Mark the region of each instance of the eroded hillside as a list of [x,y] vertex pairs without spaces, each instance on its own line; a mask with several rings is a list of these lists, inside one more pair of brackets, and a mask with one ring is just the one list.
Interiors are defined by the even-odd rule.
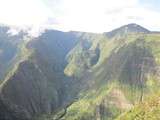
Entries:
[[[1,84],[0,97],[0,118],[4,120],[29,120],[27,119],[46,120],[58,119],[67,120],[104,120],[123,119],[123,113],[129,110],[133,111],[133,115],[135,110],[136,109],[140,110],[139,106],[145,104],[146,100],[153,92],[158,99],[159,84],[159,75],[160,53],[159,49],[160,43],[160,33],[153,33],[146,29],[136,24],[131,24],[121,27],[108,33],[99,34],[76,32],[63,32],[51,30],[47,30],[40,36],[22,44],[20,48],[20,61],[13,67],[11,67],[12,73],[9,72]],[[141,104],[136,108],[134,107],[138,104]]]

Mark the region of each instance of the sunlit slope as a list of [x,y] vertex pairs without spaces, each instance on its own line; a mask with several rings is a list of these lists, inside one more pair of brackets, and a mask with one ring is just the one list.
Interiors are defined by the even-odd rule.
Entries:
[[[125,111],[129,110],[136,104],[142,101],[156,88],[160,84],[158,79],[153,81],[153,77],[158,76],[158,72],[159,56],[158,46],[160,46],[160,34],[143,34],[133,33],[120,37],[115,36],[110,39],[108,38],[104,39],[100,42],[96,43],[100,52],[99,57],[97,63],[90,68],[90,70],[85,71],[89,74],[82,74],[85,75],[90,75],[90,77],[85,80],[88,85],[87,89],[81,91],[79,95],[79,99],[75,102],[67,109],[67,113],[64,119],[71,120],[93,120],[99,119],[103,120],[110,119],[112,120]],[[93,41],[91,48],[94,43]]]
[[[14,119],[19,120],[26,120],[35,118],[37,120],[50,120],[54,119],[71,120],[111,120],[120,118],[124,115],[128,115],[129,110],[133,111],[133,117],[135,114],[135,109],[142,111],[141,104],[147,104],[148,98],[151,94],[155,94],[155,100],[158,100],[159,96],[156,92],[159,91],[159,77],[160,51],[160,34],[151,32],[148,30],[136,24],[131,24],[121,27],[108,33],[100,34],[77,32],[63,32],[51,30],[47,30],[40,36],[28,42],[23,42],[19,48],[19,61],[14,65],[1,84],[0,99],[0,118],[10,120]],[[158,112],[155,107],[156,115],[159,113]]]
[[149,120],[156,120],[160,119],[159,115],[160,113],[159,97],[160,97],[159,93],[160,89],[159,90],[160,84],[159,71],[160,71],[159,67],[159,63],[160,55],[159,57],[160,50],[159,52],[160,40],[160,35],[158,34],[151,34],[153,35],[149,35],[145,38],[148,40],[146,40],[150,47],[155,58],[157,66],[156,69],[156,75],[150,76],[146,82],[146,86],[150,87],[149,88],[148,93],[148,97],[141,102],[134,106],[134,108],[123,114],[116,118],[118,119],[115,120],[137,120],[135,119],[144,120],[142,119]]

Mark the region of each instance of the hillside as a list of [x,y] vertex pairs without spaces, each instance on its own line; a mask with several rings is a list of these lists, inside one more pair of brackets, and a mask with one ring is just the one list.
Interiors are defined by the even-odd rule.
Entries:
[[[54,119],[69,120],[114,120],[112,119],[123,120],[127,116],[129,120],[136,119],[134,116],[141,113],[136,111],[143,111],[143,104],[149,104],[153,101],[158,101],[159,96],[158,92],[160,83],[159,82],[160,47],[160,34],[158,33],[152,32],[136,24],[129,24],[107,33],[100,34],[77,32],[72,31],[70,32],[64,32],[53,30],[47,30],[38,37],[36,38],[29,38],[33,40],[20,43],[16,43],[19,45],[19,48],[14,54],[19,55],[18,60],[16,58],[16,63],[11,61],[13,58],[8,59],[15,65],[10,66],[10,72],[5,72],[6,76],[0,85],[0,119],[7,120],[28,120],[32,119],[39,120],[50,120]],[[148,100],[148,97],[154,93],[155,99]],[[159,107],[154,106],[157,116]],[[5,39],[8,42],[11,38],[9,40]],[[150,106],[145,110],[149,109]]]
[[18,60],[20,52],[20,47],[22,43],[23,45],[23,42],[25,34],[24,32],[20,32],[20,33],[16,35],[11,35],[8,31],[11,29],[7,26],[0,26],[0,64],[1,62],[0,67],[0,83],[3,80],[5,75],[8,70],[13,64],[11,63],[16,63]]
[[[103,38],[98,44],[100,52],[100,56],[98,61],[95,65],[90,68],[88,75],[91,75],[84,80],[87,82],[88,86],[86,90],[82,90],[79,95],[79,100],[74,103],[67,109],[68,111],[64,119],[67,120],[87,120],[89,119],[94,120],[101,119],[99,120],[115,119],[119,115],[125,111],[129,110],[136,104],[143,101],[148,96],[149,96],[153,89],[158,88],[159,84],[159,54],[158,50],[160,34],[145,33],[147,34],[138,33],[126,34],[125,32],[125,37],[116,36],[110,39],[106,37],[106,42]],[[152,79],[153,77],[157,77],[157,79]],[[155,81],[157,83],[152,85]]]

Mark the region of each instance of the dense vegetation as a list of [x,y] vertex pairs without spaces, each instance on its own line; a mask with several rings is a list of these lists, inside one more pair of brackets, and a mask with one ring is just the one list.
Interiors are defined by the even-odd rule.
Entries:
[[[5,80],[0,84],[0,106],[2,106],[0,117],[5,120],[10,120],[15,119],[19,120],[23,119],[48,120],[56,119],[69,120],[111,120],[115,119],[120,120],[141,120],[145,119],[152,120],[158,120],[159,108],[159,90],[160,85],[159,81],[160,47],[160,33],[153,33],[146,29],[136,24],[130,24],[121,27],[108,33],[99,34],[76,32],[63,32],[51,30],[47,30],[43,34],[36,38],[30,38],[25,36],[24,34],[23,39],[34,39],[30,41],[27,40],[22,42],[17,43],[19,47],[16,47],[14,63],[11,60],[12,65],[10,70],[6,72]],[[5,40],[9,41],[1,38],[0,42]]]

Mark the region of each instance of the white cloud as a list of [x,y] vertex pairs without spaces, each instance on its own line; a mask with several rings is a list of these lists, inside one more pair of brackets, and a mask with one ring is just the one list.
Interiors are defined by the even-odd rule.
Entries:
[[116,23],[114,23],[114,19],[120,19],[116,17],[126,8],[134,7],[137,2],[137,0],[118,0],[120,1],[114,0],[64,0],[63,5],[61,6],[63,10],[61,11],[64,11],[62,16],[59,17],[59,20],[61,23],[58,27],[62,29],[66,29],[66,30],[70,29],[84,31],[98,32],[102,32],[108,30],[112,27],[113,27],[112,24],[115,24],[116,26]]
[[47,10],[47,6],[46,8],[39,0],[0,0],[0,22],[12,25],[38,25],[44,22],[49,17],[50,13],[51,12]]
[[39,29],[43,29],[46,27],[54,28],[66,31],[71,30],[85,31],[94,32],[101,32],[108,31],[119,26],[133,22],[143,25],[151,29],[156,30],[160,30],[160,23],[159,25],[160,17],[160,13],[147,8],[143,8],[142,6],[138,4],[140,0],[0,0],[0,23],[4,23],[12,25],[23,26],[29,27],[34,26],[32,30],[33,33],[39,32]]
[[141,25],[143,25],[151,29],[152,30],[160,30],[160,23],[159,25],[160,17],[160,13],[151,10],[143,7],[139,5],[139,1],[137,0],[63,0],[63,1],[60,7],[63,14],[59,15],[57,18],[59,22],[59,24],[53,26],[59,29],[66,30],[76,30],[94,32],[101,32],[108,31],[125,24],[132,23],[137,23]]

